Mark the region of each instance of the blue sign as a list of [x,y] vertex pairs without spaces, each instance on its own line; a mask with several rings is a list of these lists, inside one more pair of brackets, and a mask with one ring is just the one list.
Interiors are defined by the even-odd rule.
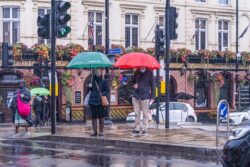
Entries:
[[120,48],[115,48],[117,49],[112,49],[108,50],[108,54],[111,55],[121,54],[122,53],[122,49]]
[[223,119],[227,117],[229,111],[229,107],[227,106],[229,106],[227,102],[227,101],[224,100],[222,101],[218,104],[218,112],[220,113],[218,113],[221,119]]

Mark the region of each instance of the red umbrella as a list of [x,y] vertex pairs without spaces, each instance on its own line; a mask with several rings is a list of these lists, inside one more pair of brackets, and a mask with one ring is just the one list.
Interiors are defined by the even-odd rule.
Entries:
[[137,52],[133,53],[129,53],[122,56],[118,59],[114,65],[115,67],[124,68],[122,69],[135,68],[146,67],[150,69],[159,69],[160,67],[160,65],[158,61],[152,56],[148,54]]

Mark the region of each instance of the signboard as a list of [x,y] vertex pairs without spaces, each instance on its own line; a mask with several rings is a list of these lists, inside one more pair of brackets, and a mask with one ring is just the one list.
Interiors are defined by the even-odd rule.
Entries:
[[248,81],[246,81],[240,88],[240,107],[242,108],[249,107],[250,105],[250,82]]
[[121,54],[122,53],[122,49],[120,48],[115,48],[117,49],[112,49],[108,50],[108,55],[112,55]]
[[223,119],[227,117],[229,110],[229,106],[226,100],[221,100],[218,105],[217,108],[218,114],[221,119]]
[[75,104],[81,104],[81,91],[75,91]]

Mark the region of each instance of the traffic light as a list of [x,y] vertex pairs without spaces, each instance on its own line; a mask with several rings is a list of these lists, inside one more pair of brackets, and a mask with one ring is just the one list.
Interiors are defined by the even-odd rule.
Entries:
[[156,35],[155,41],[156,47],[155,45],[156,51],[156,56],[159,56],[164,55],[165,50],[164,48],[165,42],[163,30],[164,29],[160,29],[158,24],[156,27],[155,35]]
[[38,28],[37,33],[39,37],[46,39],[50,39],[50,14],[47,14],[43,16],[39,15],[37,19],[37,24]]
[[176,7],[170,7],[170,26],[169,24],[170,28],[169,26],[170,30],[170,40],[173,39],[177,39],[178,37],[177,30],[178,26],[177,21],[178,15]]
[[55,5],[56,11],[56,21],[55,19],[56,25],[56,37],[60,38],[67,37],[67,34],[70,33],[71,29],[68,25],[67,27],[67,23],[71,18],[71,17],[68,13],[67,15],[67,11],[71,6],[70,2],[60,1],[56,1]]
[[13,51],[11,50],[13,49],[12,46],[9,46],[8,43],[2,43],[2,68],[6,68],[11,67],[14,63]]

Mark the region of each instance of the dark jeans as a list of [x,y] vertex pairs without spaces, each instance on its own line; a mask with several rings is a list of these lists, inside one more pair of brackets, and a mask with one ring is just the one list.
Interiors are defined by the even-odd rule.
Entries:
[[43,123],[41,119],[42,117],[42,111],[35,111],[36,119],[35,123],[35,127],[37,127],[38,123],[41,127],[43,124]]

